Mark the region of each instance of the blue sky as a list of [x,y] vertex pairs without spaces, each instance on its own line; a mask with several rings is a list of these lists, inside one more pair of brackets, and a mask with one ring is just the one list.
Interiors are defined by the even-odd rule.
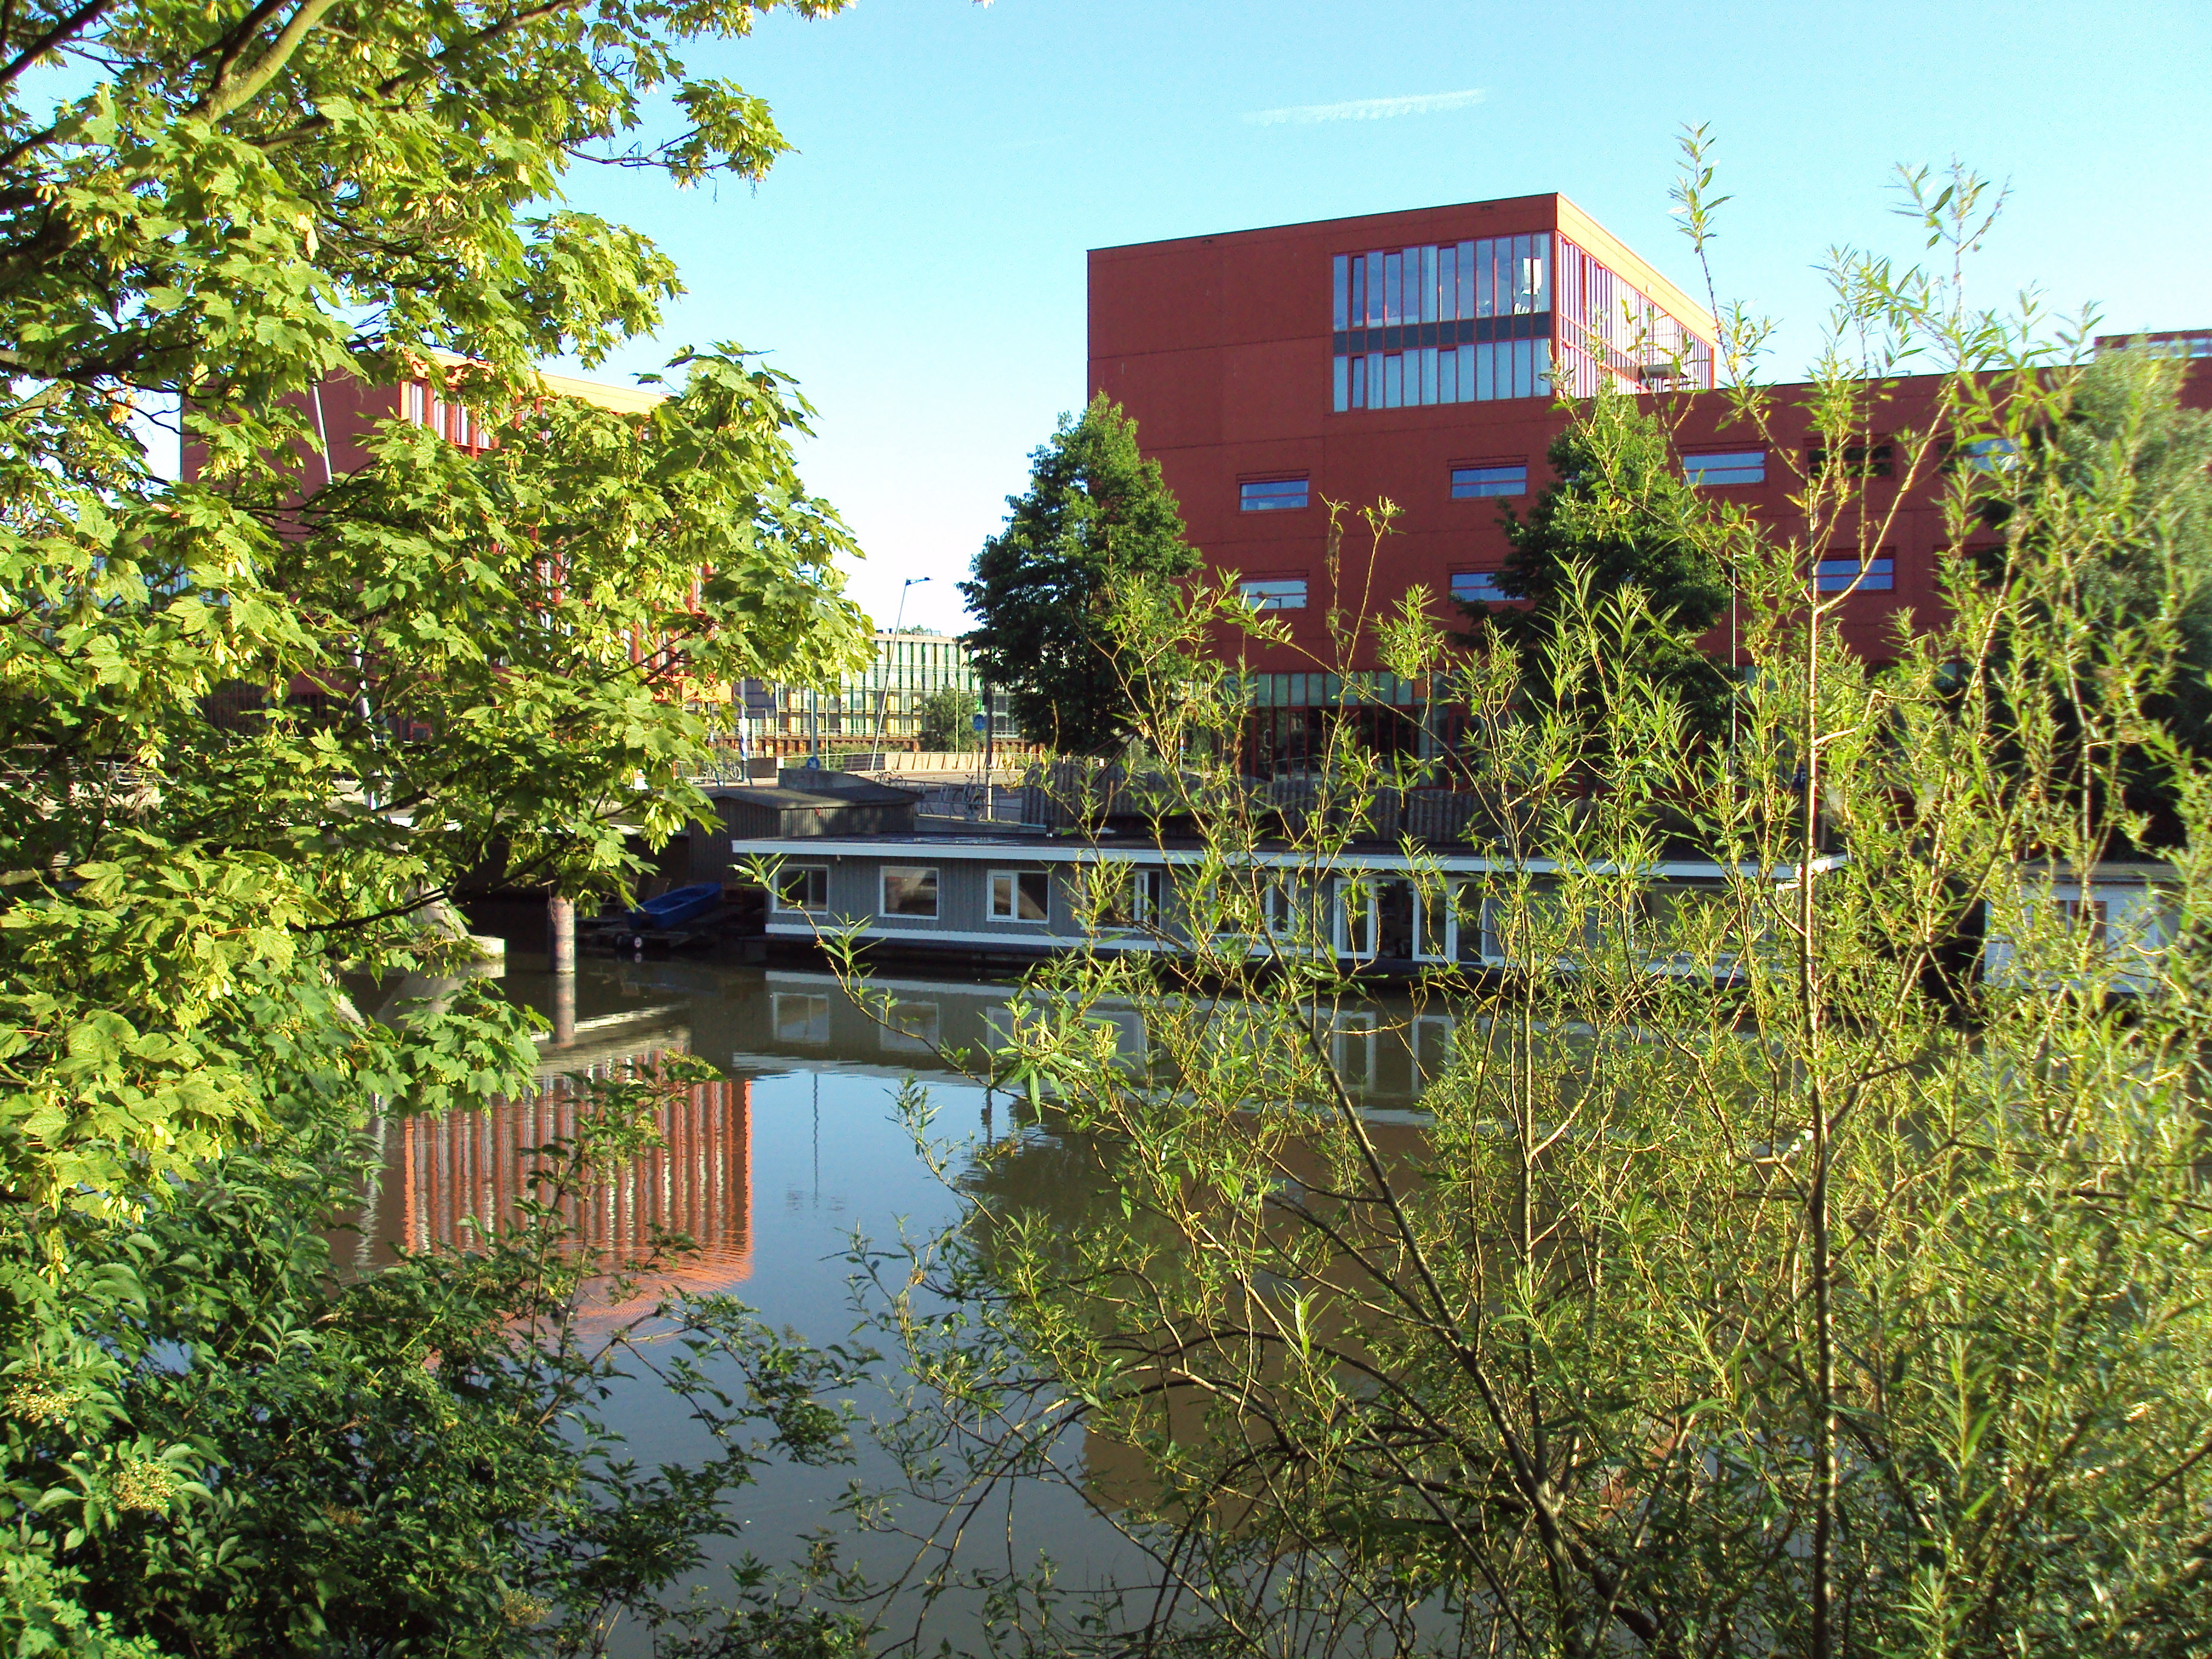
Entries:
[[632,348],[601,374],[655,368],[665,348],[728,338],[770,353],[819,409],[818,434],[801,452],[809,485],[839,505],[869,552],[849,591],[886,625],[908,576],[907,623],[961,627],[955,583],[1026,478],[1026,455],[1085,392],[1085,250],[1116,243],[1553,190],[1564,191],[1687,289],[1699,284],[1667,209],[1678,127],[1701,120],[1717,131],[1728,207],[1717,249],[1719,291],[1781,319],[1777,374],[1793,375],[1818,348],[1823,249],[1843,241],[1912,258],[1917,240],[1891,211],[1893,165],[1960,160],[2010,185],[2012,203],[1971,280],[1990,304],[2031,286],[2062,312],[2094,302],[2112,330],[2212,325],[2212,229],[2203,179],[2212,136],[2212,10],[2201,0],[2177,3],[1715,4],[1444,3],[1444,0],[862,0],[846,15],[812,23],[771,15],[750,39],[692,58],[767,98],[798,149],[759,186],[678,192],[635,174],[579,170],[569,202],[636,224],[677,257],[690,289],[654,345]]

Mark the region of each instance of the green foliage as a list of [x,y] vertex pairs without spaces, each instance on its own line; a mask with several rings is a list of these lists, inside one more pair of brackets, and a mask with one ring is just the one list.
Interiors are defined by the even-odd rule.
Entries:
[[1662,677],[1686,699],[1706,732],[1726,728],[1726,680],[1698,650],[1698,639],[1729,611],[1728,540],[1711,535],[1712,516],[1685,477],[1668,428],[1626,394],[1607,387],[1552,444],[1546,457],[1556,477],[1524,519],[1502,508],[1501,517],[1512,552],[1498,578],[1500,589],[1528,606],[1466,608],[1517,650],[1528,692],[1538,697],[1555,695],[1562,677],[1577,672],[1553,661],[1565,617],[1608,601],[1626,605],[1635,621],[1622,640],[1639,669]]
[[[844,1419],[817,1395],[849,1382],[856,1358],[793,1348],[725,1297],[672,1295],[607,1315],[636,1280],[681,1259],[682,1242],[616,1274],[563,1215],[644,1146],[671,1069],[660,1079],[600,1086],[572,1139],[538,1148],[518,1216],[465,1254],[437,1249],[365,1274],[341,1275],[331,1258],[330,1222],[353,1209],[382,1154],[330,1100],[299,1100],[282,1139],[213,1161],[184,1195],[136,1223],[15,1212],[0,1244],[0,1320],[39,1336],[9,1362],[0,1407],[19,1568],[64,1574],[98,1616],[169,1652],[318,1653],[372,1633],[392,1651],[595,1652],[617,1618],[666,1625],[659,1598],[702,1561],[702,1540],[735,1537],[740,1518],[728,1504],[772,1450],[816,1463],[844,1457]],[[650,1372],[684,1397],[716,1448],[703,1462],[640,1468],[599,1411],[618,1379]],[[739,1621],[774,1610],[757,1595]]]
[[[351,1137],[374,1115],[475,1106],[527,1083],[535,1057],[522,1015],[465,989],[392,1026],[359,1018],[339,975],[437,973],[458,949],[433,919],[471,872],[582,896],[624,885],[630,835],[661,838],[705,805],[684,781],[712,752],[689,682],[826,677],[866,656],[865,629],[831,563],[852,539],[798,477],[791,447],[809,412],[787,381],[731,345],[678,354],[665,399],[630,415],[550,394],[532,365],[555,352],[593,362],[656,325],[678,285],[668,258],[629,229],[550,204],[575,161],[654,168],[679,181],[760,177],[787,145],[758,99],[684,69],[680,51],[746,34],[765,0],[685,5],[94,3],[0,11],[0,1314],[11,1531],[0,1544],[0,1642],[17,1650],[297,1652],[384,1639],[457,1653],[579,1647],[580,1621],[645,1596],[719,1529],[749,1450],[692,1474],[627,1472],[588,1412],[608,1371],[571,1343],[573,1268],[551,1233],[339,1284],[315,1231],[362,1168]],[[327,402],[427,374],[497,440],[479,460],[398,419],[380,426],[350,471],[321,449]],[[823,1374],[720,1308],[669,1316],[762,1386],[762,1409],[810,1455],[824,1444],[776,1381]],[[684,130],[650,149],[630,140],[653,100],[679,110]],[[144,447],[158,426],[180,431],[190,477],[173,481]]]
[[[1054,1471],[1080,1431],[1083,1493],[1150,1557],[1145,1593],[1070,1602],[1044,1577],[998,1574],[1012,1650],[1250,1653],[2204,1655],[2212,1405],[2212,1249],[2204,1109],[2212,772],[2154,714],[2184,659],[2176,605],[2085,604],[2160,485],[2151,451],[2017,443],[2010,467],[1941,469],[1983,435],[2063,432],[2087,378],[2039,341],[2035,325],[1967,307],[1950,276],[1839,258],[1835,342],[1807,397],[1817,441],[1833,454],[1884,417],[1882,378],[1909,356],[1951,363],[1925,428],[1898,434],[1895,494],[1833,468],[1807,482],[1800,516],[1756,526],[1685,502],[1673,532],[1741,572],[1750,656],[1730,750],[1693,741],[1698,711],[1668,659],[1624,649],[1624,632],[1679,622],[1563,580],[1547,611],[1543,697],[1528,696],[1520,651],[1454,655],[1436,622],[1391,624],[1393,669],[1456,667],[1480,812],[1453,868],[1391,816],[1411,777],[1336,731],[1302,800],[1254,787],[1229,764],[1243,707],[1181,688],[1142,710],[1161,817],[1200,826],[1164,908],[1137,929],[1104,866],[1089,873],[1088,945],[1027,980],[988,1077],[1031,1102],[1038,1133],[977,1149],[963,1225],[880,1269],[887,1313],[918,1382],[902,1439],[919,1486],[974,1493]],[[1993,503],[2025,525],[1990,567],[1947,561],[1947,609],[1872,668],[1841,647],[1839,608],[1808,574],[1936,479],[1955,547]],[[1437,948],[1401,998],[1370,1000],[1339,940],[1367,906],[1348,855],[1395,841],[1392,900],[1486,943],[1471,959]],[[1588,522],[1636,522],[1658,466],[1650,434],[1602,401],[1577,422]],[[2142,840],[2116,785],[2146,757],[2166,769],[2179,834],[2134,903],[2091,912],[2074,884]],[[1907,177],[1908,206],[1936,244],[1962,254],[1986,228],[1978,181]],[[1362,1081],[1374,1043],[1393,1043],[1425,1085],[1413,1121],[1373,1110]],[[1772,450],[1783,425],[1730,330],[1734,413]],[[1144,650],[1171,661],[1223,621],[1196,598]],[[1043,1139],[1054,1201],[1021,1169]],[[1190,964],[1125,948],[1147,931]],[[1693,149],[1691,223],[1711,224]],[[1066,1192],[1097,1195],[1071,1225]]]
[[2165,714],[2175,734],[2200,755],[2212,755],[2212,415],[2179,406],[2184,362],[2146,349],[2103,352],[2082,371],[2055,439],[2063,478],[2086,505],[2119,509],[2107,519],[2105,547],[2084,580],[2083,608],[2135,623],[2173,611],[2180,629],[2179,672],[2166,694]]
[[920,742],[924,750],[960,752],[979,748],[982,740],[973,726],[973,718],[981,708],[976,696],[958,687],[945,686],[924,697],[921,705]]
[[1101,394],[1075,419],[1064,416],[1051,440],[1033,453],[1031,488],[1010,499],[1007,527],[985,544],[960,592],[979,625],[966,639],[986,684],[1008,691],[1013,717],[1024,732],[1069,753],[1102,752],[1127,738],[1137,720],[1133,659],[1122,646],[1115,611],[1123,594],[1162,589],[1196,570],[1199,555],[1187,543],[1175,499],[1164,484],[1158,465],[1139,454],[1134,422]]

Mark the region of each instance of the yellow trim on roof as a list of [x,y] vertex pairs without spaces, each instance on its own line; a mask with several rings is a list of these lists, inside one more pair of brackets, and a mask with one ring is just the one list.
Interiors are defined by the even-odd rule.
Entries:
[[[661,391],[635,386],[625,386],[540,370],[537,376],[546,391],[556,396],[571,398],[613,412],[627,414],[647,413],[670,395]],[[448,367],[460,367],[471,361],[459,355],[434,349],[428,354],[434,361]]]

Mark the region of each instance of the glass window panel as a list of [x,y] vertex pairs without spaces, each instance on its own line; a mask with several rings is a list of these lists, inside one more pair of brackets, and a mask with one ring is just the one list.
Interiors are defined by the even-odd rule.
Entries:
[[1497,348],[1493,343],[1483,343],[1474,345],[1476,382],[1475,400],[1487,401],[1495,398],[1494,371],[1494,355]]
[[1437,292],[1438,282],[1437,258],[1439,249],[1435,246],[1424,246],[1421,251],[1421,300],[1420,319],[1425,322],[1438,321]]
[[1352,361],[1341,354],[1334,357],[1333,370],[1333,409],[1340,413],[1349,407],[1349,366]]
[[1367,262],[1365,256],[1351,256],[1351,283],[1348,326],[1359,327],[1364,325],[1367,307],[1366,290]]
[[1403,358],[1401,354],[1391,354],[1385,358],[1385,382],[1383,407],[1395,408],[1401,406],[1403,390]]
[[1384,268],[1385,271],[1384,322],[1386,325],[1398,324],[1402,315],[1403,258],[1401,253],[1392,252],[1385,255]]
[[1487,238],[1474,243],[1475,253],[1476,316],[1487,318],[1494,314],[1494,297],[1492,258],[1493,242]]
[[1371,410],[1384,407],[1385,358],[1382,353],[1370,353],[1366,359],[1368,372],[1366,406]]
[[1425,348],[1421,353],[1421,402],[1425,404],[1435,404],[1438,400],[1438,350],[1434,348]]
[[1536,262],[1537,279],[1534,310],[1540,313],[1553,308],[1552,257],[1553,238],[1548,234],[1540,234],[1532,239],[1534,245],[1532,252]]
[[933,918],[939,915],[939,872],[937,867],[885,866],[882,871],[882,915]]
[[1534,382],[1532,396],[1548,396],[1552,391],[1553,377],[1552,347],[1549,339],[1539,338],[1530,342],[1534,363]]
[[1683,464],[1686,480],[1692,485],[1719,486],[1763,483],[1765,451],[1710,453],[1684,456]]
[[1439,320],[1450,320],[1457,318],[1457,245],[1442,245],[1437,251],[1437,272],[1438,313]]
[[1240,598],[1256,612],[1305,609],[1308,602],[1308,582],[1304,577],[1295,578],[1259,579],[1241,582],[1239,589]]
[[1400,305],[1400,321],[1405,324],[1419,323],[1421,317],[1420,289],[1421,265],[1421,249],[1409,248],[1404,252],[1402,267],[1402,285]]
[[1510,598],[1498,585],[1496,572],[1462,572],[1453,574],[1449,579],[1450,597],[1456,602],[1463,604],[1492,604],[1510,602]]
[[1293,479],[1247,481],[1240,483],[1240,509],[1244,512],[1302,509],[1308,505],[1309,481],[1305,477]]
[[1456,350],[1457,374],[1457,400],[1472,402],[1475,397],[1474,367],[1474,347],[1471,344],[1461,344]]
[[1349,257],[1339,254],[1333,259],[1332,305],[1332,329],[1345,330],[1349,325]]
[[1475,244],[1472,240],[1458,243],[1456,266],[1457,299],[1455,314],[1456,318],[1465,319],[1475,316]]
[[1533,365],[1533,340],[1522,339],[1513,342],[1515,396],[1524,398],[1534,395]]
[[1450,472],[1452,498],[1470,499],[1492,496],[1515,496],[1527,493],[1528,468],[1525,462],[1455,467]]
[[786,866],[775,873],[775,908],[781,911],[817,913],[828,908],[828,869],[823,866]]
[[1357,409],[1367,407],[1368,374],[1367,365],[1370,360],[1364,356],[1354,356],[1350,360],[1351,375],[1351,407]]
[[1385,255],[1379,249],[1365,255],[1366,320],[1369,327],[1381,326],[1384,319]]

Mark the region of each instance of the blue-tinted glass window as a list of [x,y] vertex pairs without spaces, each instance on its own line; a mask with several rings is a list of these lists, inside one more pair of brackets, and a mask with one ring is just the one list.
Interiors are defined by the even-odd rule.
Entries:
[[1454,467],[1451,471],[1451,493],[1453,499],[1471,499],[1492,496],[1516,496],[1527,493],[1528,468],[1524,462]]
[[1240,483],[1240,505],[1243,512],[1302,509],[1308,505],[1309,480],[1301,477],[1293,479],[1249,481]]
[[1240,596],[1254,611],[1266,611],[1305,609],[1308,602],[1308,582],[1304,577],[1249,580],[1240,584]]
[[1342,331],[1349,325],[1349,258],[1338,254],[1333,263],[1332,328]]
[[1692,485],[1720,486],[1763,483],[1765,476],[1765,451],[1758,450],[1744,452],[1714,453],[1684,456],[1684,477]]
[[1510,596],[1499,588],[1495,572],[1459,572],[1450,576],[1450,596],[1455,601],[1463,604],[1490,604],[1510,602]]
[[1863,569],[1856,556],[1821,560],[1815,566],[1816,591],[1826,594],[1855,589],[1860,592],[1887,592],[1894,589],[1894,564],[1892,556],[1877,556],[1868,561]]
[[1337,411],[1343,411],[1350,407],[1349,368],[1352,360],[1340,355],[1334,357],[1333,371],[1333,407]]

